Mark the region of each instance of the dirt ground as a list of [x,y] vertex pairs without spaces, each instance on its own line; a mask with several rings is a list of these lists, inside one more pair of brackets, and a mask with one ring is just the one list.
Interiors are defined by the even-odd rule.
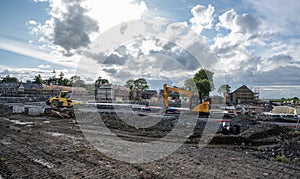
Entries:
[[[241,134],[236,136],[217,134],[208,146],[199,149],[198,140],[196,133],[181,147],[177,151],[162,159],[150,163],[136,164],[132,164],[112,159],[98,151],[86,140],[79,127],[74,117],[62,119],[50,116],[28,116],[21,114],[3,114],[0,118],[0,173],[3,178],[300,178],[300,167],[297,157],[300,157],[300,140],[299,136],[295,135],[293,130],[275,126],[263,126],[257,125],[250,127],[245,127]],[[115,118],[112,114],[106,114],[103,118],[107,120],[116,122],[115,124],[111,125],[111,130],[121,136],[133,135],[128,139],[133,141],[137,133],[134,129],[122,126],[124,124],[117,124]],[[145,132],[141,135],[154,140],[161,135],[158,131],[154,132],[150,130]],[[282,154],[286,155],[289,160],[285,162],[274,161],[273,158]]]

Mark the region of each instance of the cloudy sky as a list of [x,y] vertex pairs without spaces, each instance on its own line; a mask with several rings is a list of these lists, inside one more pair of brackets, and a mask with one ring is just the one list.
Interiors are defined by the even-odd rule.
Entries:
[[99,75],[108,79],[112,82],[123,84],[127,79],[142,77],[147,79],[152,88],[157,88],[166,82],[178,86],[182,85],[184,80],[191,77],[200,68],[204,67],[214,72],[214,79],[216,88],[223,83],[229,83],[233,89],[245,84],[261,94],[261,98],[300,97],[300,21],[298,17],[300,6],[297,0],[239,0],[235,1],[223,0],[121,0],[0,0],[0,20],[1,24],[0,35],[0,76],[12,75],[24,80],[31,79],[37,74],[41,74],[45,78],[51,76],[54,68],[58,73],[62,71],[69,77],[75,74],[81,75],[83,79],[93,81]]

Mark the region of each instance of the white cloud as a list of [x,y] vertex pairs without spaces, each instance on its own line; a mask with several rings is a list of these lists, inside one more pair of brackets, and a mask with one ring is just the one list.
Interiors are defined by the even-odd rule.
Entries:
[[228,29],[235,33],[237,33],[250,34],[255,33],[259,25],[259,24],[258,20],[257,20],[248,14],[247,13],[240,15],[236,13],[233,9],[232,9],[228,11],[219,16],[219,22],[217,25],[217,27],[222,27],[226,29]]
[[[8,66],[0,65],[0,76],[4,76],[8,75],[8,74],[17,78],[21,81],[26,82],[27,80],[31,80],[31,82],[34,78],[34,76],[40,74],[43,80],[53,76],[52,70],[39,68],[17,68]],[[67,75],[64,77],[70,78],[74,73],[67,69],[57,69],[56,72],[58,75],[61,71],[62,72]]]
[[170,41],[175,41],[179,37],[186,34],[188,31],[188,26],[186,22],[174,22],[167,25],[166,29],[161,29],[161,36],[165,37],[165,39],[168,39]]
[[141,19],[144,12],[145,13],[148,9],[146,4],[143,0],[138,3],[133,0],[112,0],[108,1],[104,0],[89,0],[85,2],[85,4],[90,11],[86,13],[91,17],[99,22],[100,30],[100,32],[103,32],[116,25],[133,20]]
[[[198,5],[190,9],[193,17],[189,20],[190,24],[184,21],[180,22],[160,24],[156,27],[153,23],[153,30],[157,32],[157,37],[161,37],[173,43],[164,42],[155,45],[151,42],[139,42],[132,46],[128,45],[124,53],[116,53],[109,59],[115,64],[106,64],[103,74],[109,74],[117,81],[129,75],[144,75],[150,78],[156,78],[147,71],[163,78],[162,74],[168,71],[168,75],[178,78],[187,74],[186,69],[172,70],[173,62],[163,63],[158,63],[154,58],[146,56],[152,53],[151,50],[156,51],[168,50],[173,53],[181,51],[176,45],[189,49],[194,56],[201,57],[205,68],[212,67],[216,76],[220,77],[223,70],[231,77],[233,82],[243,82],[246,78],[247,82],[263,81],[267,74],[283,68],[286,70],[294,65],[295,69],[299,69],[300,53],[300,46],[299,39],[295,38],[288,43],[283,40],[277,40],[281,37],[279,32],[289,34],[299,32],[299,27],[300,21],[298,15],[299,3],[293,1],[283,2],[283,0],[273,1],[265,0],[267,1],[249,0],[249,4],[256,10],[256,14],[239,13],[233,9],[229,10],[218,17],[214,19],[215,8],[211,5],[206,6]],[[132,0],[116,0],[106,1],[89,0],[81,2],[80,6],[90,10],[81,14],[97,21],[99,26],[99,32],[88,33],[88,36],[91,41],[99,34],[119,24],[132,20],[142,18],[143,14],[148,11],[147,6],[144,1],[136,2]],[[50,14],[53,18],[41,23],[33,21],[29,21],[27,25],[32,26],[32,32],[36,34],[43,34],[42,43],[49,41],[49,37],[53,36],[57,21],[55,19],[60,19],[63,24],[66,12],[71,12],[66,4],[71,4],[75,2],[63,0],[50,0]],[[209,50],[202,34],[199,36],[204,29],[215,29],[219,32],[210,44],[210,49],[220,58],[216,58],[213,53],[207,53]],[[138,58],[130,62],[129,60],[124,62],[121,69],[118,61],[122,58],[131,57],[133,56]],[[57,56],[57,51],[63,51],[53,43],[47,45]],[[95,65],[95,63],[86,61],[82,64],[86,70]],[[163,72],[154,64],[169,65]],[[71,49],[76,49],[82,46],[70,46]],[[163,54],[171,58],[174,57],[168,53]],[[284,81],[285,75],[283,79],[278,79],[277,83]],[[101,52],[93,55],[98,55],[105,56]],[[61,26],[65,28],[70,26]],[[190,31],[191,27],[194,31]]]
[[38,68],[45,69],[50,68],[50,65],[46,65],[40,64],[42,65],[38,65]]
[[[216,26],[220,33],[214,38],[214,42],[210,47],[219,57],[219,64],[223,69],[229,80],[232,84],[239,84],[243,83],[252,84],[291,84],[296,82],[294,78],[289,78],[290,73],[286,72],[288,68],[295,69],[299,69],[299,61],[295,60],[293,55],[299,47],[291,45],[279,40],[271,31],[266,28],[262,21],[248,14],[239,14],[234,10],[232,9],[218,16],[219,20]],[[261,50],[259,55],[256,50],[251,50],[252,48]],[[278,77],[271,76],[278,71]],[[224,33],[222,29],[230,30]],[[218,67],[213,71],[217,71]]]
[[300,23],[299,14],[300,4],[298,1],[294,0],[275,0],[277,1],[269,0],[247,0],[247,1],[252,7],[256,12],[256,16],[260,17],[262,20],[265,27],[272,30],[274,32],[280,33],[282,35],[294,35],[299,33],[300,29]]
[[[40,48],[31,44],[30,46],[26,43],[19,42],[4,38],[0,38],[0,49],[8,51],[22,55],[34,58],[48,62],[50,62],[56,64],[67,66],[72,68],[76,68],[77,67],[76,62],[78,62],[79,58],[78,56],[75,56],[71,58],[64,57],[59,54],[60,55],[57,55],[53,54],[46,50]],[[68,60],[66,59],[71,60],[68,62],[64,62],[64,60]]]
[[30,25],[34,26],[38,24],[39,23],[34,20],[30,20],[26,22],[26,24],[32,26]]
[[[220,64],[224,67],[224,71],[228,73],[228,72],[239,73],[240,70],[248,71],[247,67],[249,67],[253,70],[257,70],[252,68],[253,64],[252,60],[254,54],[247,49],[254,44],[264,43],[262,37],[264,35],[261,31],[259,21],[253,17],[248,14],[243,14],[241,15],[232,9],[227,11],[219,16],[219,23],[217,23],[216,27],[221,33],[221,28],[229,30],[229,34],[221,34],[214,38],[214,43],[210,47],[218,56],[220,59]],[[246,64],[251,66],[246,66]]]
[[99,35],[99,26],[101,31],[101,32],[112,27],[112,26],[135,19],[140,19],[142,15],[147,9],[146,3],[142,1],[138,3],[132,0],[113,0],[109,1],[89,0],[84,1],[82,0],[77,1],[59,0],[49,0],[49,12],[50,18],[44,22],[36,22],[32,20],[27,22],[28,25],[31,29],[32,33],[39,35],[41,35],[40,42],[52,50],[61,52],[66,56],[71,56],[79,50],[86,48],[92,40]]
[[231,29],[233,25],[234,17],[235,17],[237,13],[232,9],[228,11],[227,11],[218,17],[219,19],[219,24],[218,22],[217,27],[222,27],[227,29]]
[[193,16],[190,20],[191,25],[192,24],[191,28],[200,34],[201,33],[203,29],[211,29],[213,25],[213,18],[214,8],[213,6],[209,4],[207,8],[205,6],[201,5],[197,5],[191,9],[191,12]]
[[73,55],[74,50],[79,49],[86,46],[90,43],[90,39],[89,35],[93,33],[98,31],[98,26],[97,21],[86,15],[87,10],[82,7],[81,1],[52,0],[49,1],[50,9],[49,15],[52,16],[43,23],[38,23],[31,20],[27,23],[31,28],[33,33],[42,35],[40,41],[44,43],[48,43],[56,45],[63,49],[63,54],[67,56]]
[[42,2],[47,2],[49,0],[34,0],[35,3]]

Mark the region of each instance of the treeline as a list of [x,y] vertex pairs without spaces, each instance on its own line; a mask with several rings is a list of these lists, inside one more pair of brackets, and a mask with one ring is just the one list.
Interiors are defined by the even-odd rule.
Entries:
[[298,97],[294,97],[292,98],[288,98],[274,99],[269,99],[270,102],[280,102],[278,103],[292,102],[300,103],[300,99]]
[[[53,75],[47,79],[43,79],[40,74],[36,75],[33,79],[34,80],[27,80],[26,83],[30,83],[44,85],[50,85],[69,86],[74,86],[87,88],[98,87],[102,84],[103,84],[109,83],[110,82],[106,79],[99,77],[98,78],[94,83],[90,84],[86,84],[85,81],[80,78],[80,76],[75,75],[70,78],[67,78],[65,77],[63,72],[59,72],[61,73],[57,76],[55,72],[56,71],[53,71]],[[8,83],[13,82],[17,83],[21,82],[18,78],[8,75],[7,76],[0,79],[0,83]]]
[[[103,78],[99,77],[94,83],[90,84],[86,84],[85,81],[80,78],[80,76],[75,75],[70,78],[66,78],[63,72],[57,75],[54,69],[52,73],[53,74],[50,78],[46,79],[42,79],[41,75],[39,74],[34,77],[32,81],[30,80],[25,81],[28,83],[33,83],[37,84],[67,86],[72,86],[83,87],[87,89],[94,89],[99,87],[103,84],[108,84],[110,80]],[[206,69],[201,69],[196,73],[195,73],[193,77],[185,80],[183,88],[189,91],[194,92],[198,92],[205,96],[209,96],[209,93],[214,89],[213,76],[213,72]],[[132,90],[136,88],[143,90],[145,90],[149,88],[147,81],[143,78],[136,79],[130,79],[125,82],[124,86],[125,86]],[[16,77],[12,77],[8,75],[0,80],[0,83],[7,82],[20,82]],[[227,84],[224,84],[219,87],[218,91],[220,94],[229,92],[231,87]]]

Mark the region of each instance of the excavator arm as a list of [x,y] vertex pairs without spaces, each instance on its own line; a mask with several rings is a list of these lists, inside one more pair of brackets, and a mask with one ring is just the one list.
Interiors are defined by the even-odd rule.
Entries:
[[169,91],[176,92],[177,92],[184,95],[188,96],[189,99],[191,99],[193,95],[190,91],[188,91],[174,87],[168,87],[167,84],[165,84],[163,85],[164,91],[164,96],[166,111],[168,110],[169,104],[168,98],[169,96]]
[[[193,97],[194,96],[192,92],[178,88],[174,87],[168,87],[167,84],[165,84],[163,85],[164,91],[164,96],[166,111],[167,112],[169,105],[168,96],[169,98],[169,91],[181,93],[180,94],[186,95],[189,99],[190,103]],[[191,111],[193,112],[197,112],[207,115],[209,114],[209,103],[207,102],[202,102],[202,99],[200,99],[200,103],[193,106],[191,104]]]

